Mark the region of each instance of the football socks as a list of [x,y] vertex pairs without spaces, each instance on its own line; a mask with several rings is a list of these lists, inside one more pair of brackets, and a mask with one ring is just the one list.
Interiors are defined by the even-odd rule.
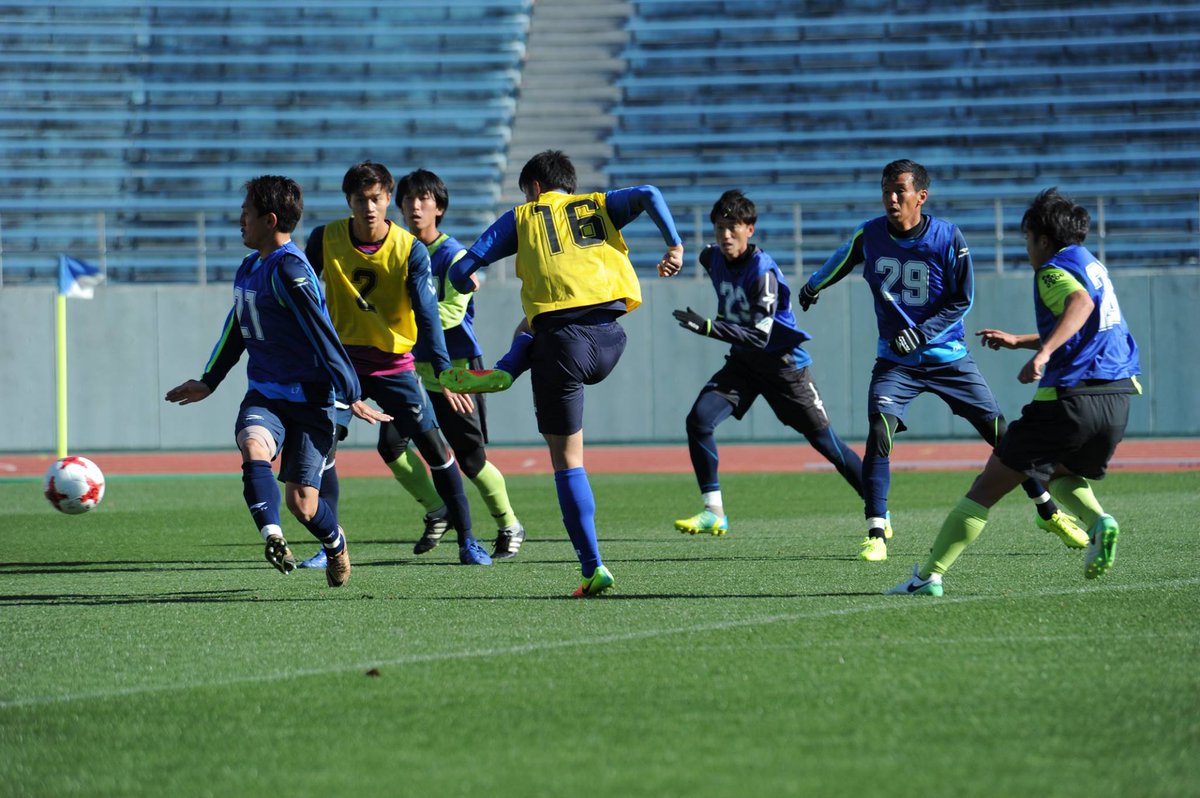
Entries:
[[579,560],[585,580],[591,577],[601,562],[595,527],[595,501],[585,469],[578,467],[555,472],[555,484],[564,525]]
[[943,574],[948,570],[962,552],[982,531],[987,522],[988,509],[964,496],[958,502],[946,518],[932,547],[931,552],[920,572]]
[[517,523],[517,519],[512,509],[507,492],[505,479],[501,471],[488,460],[477,475],[471,479],[487,507],[489,512],[496,521],[499,528],[509,527]]
[[1089,482],[1082,477],[1071,475],[1053,479],[1049,486],[1050,492],[1067,511],[1079,518],[1085,528],[1091,528],[1105,513],[1093,492]]
[[397,482],[424,508],[427,513],[439,509],[444,503],[417,452],[409,448],[397,459],[387,464]]

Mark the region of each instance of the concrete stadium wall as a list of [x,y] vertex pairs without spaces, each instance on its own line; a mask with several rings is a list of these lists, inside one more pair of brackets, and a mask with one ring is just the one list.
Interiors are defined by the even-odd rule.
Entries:
[[[202,372],[231,301],[230,284],[208,286],[114,285],[99,287],[94,300],[68,300],[69,441],[72,452],[115,450],[201,450],[233,447],[232,421],[245,387],[244,368],[237,368],[213,396],[197,406],[179,407],[163,401],[165,390]],[[643,279],[645,305],[623,320],[630,343],[614,375],[589,391],[584,432],[592,443],[683,443],[683,420],[702,384],[721,364],[726,346],[681,330],[670,311],[687,306],[712,314],[716,304],[708,282],[686,275],[671,280]],[[1135,436],[1194,436],[1200,434],[1200,376],[1197,372],[1192,320],[1200,302],[1200,271],[1114,273],[1121,304],[1140,346],[1146,395],[1134,401],[1128,434]],[[5,345],[0,353],[0,452],[52,453],[56,448],[54,289],[17,287],[0,289],[0,327]],[[836,429],[849,441],[865,438],[865,395],[874,353],[875,321],[867,290],[859,279],[851,278],[827,292],[800,321],[813,336],[814,375]],[[977,275],[976,304],[968,318],[968,332],[992,326],[1015,332],[1032,332],[1031,282],[1028,273]],[[520,313],[515,280],[487,282],[477,301],[477,324],[490,363],[503,352]],[[491,440],[495,445],[539,443],[526,376],[511,391],[487,397]],[[974,353],[1010,420],[1033,393],[1014,379],[1028,353],[989,351],[975,345]],[[923,438],[972,437],[975,433],[934,397],[922,397],[910,408],[908,436]],[[762,402],[741,422],[727,421],[717,433],[721,441],[769,442],[794,440],[795,433],[781,426]],[[375,429],[356,421],[347,446],[374,446]]]

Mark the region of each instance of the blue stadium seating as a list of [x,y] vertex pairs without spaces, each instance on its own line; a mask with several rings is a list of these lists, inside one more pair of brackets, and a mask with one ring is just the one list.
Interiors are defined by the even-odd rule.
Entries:
[[[1056,184],[1091,208],[1105,201],[1103,246],[1115,266],[1170,266],[1197,263],[1200,237],[1197,190],[1200,185],[1200,49],[1200,7],[1190,3],[1103,1],[1085,4],[1029,0],[1018,5],[969,2],[951,7],[927,1],[895,5],[877,0],[798,6],[786,0],[633,0],[621,101],[614,109],[613,158],[605,169],[613,185],[652,181],[664,189],[690,241],[707,238],[707,207],[727,188],[740,187],[761,206],[757,238],[785,267],[812,271],[864,219],[878,215],[877,181],[884,162],[907,156],[928,165],[934,178],[929,210],[960,223],[981,266],[1023,267],[1018,227],[1023,205],[1040,189]],[[654,252],[653,238],[631,230],[631,248]],[[804,229],[793,230],[798,214]]]
[[0,9],[0,177],[7,189],[0,199],[0,231],[6,284],[50,279],[60,250],[88,259],[102,256],[96,230],[101,225],[110,280],[195,280],[199,237],[214,280],[231,271],[244,254],[236,224],[242,182],[258,173],[294,176],[306,190],[304,229],[348,213],[339,187],[346,167],[367,157],[387,164],[398,177],[414,167],[431,168],[446,180],[452,197],[446,230],[470,241],[492,217],[510,134],[533,0],[401,0],[390,2],[292,0],[283,14],[277,1],[243,0],[201,4],[171,0],[58,0],[51,4],[13,4]]

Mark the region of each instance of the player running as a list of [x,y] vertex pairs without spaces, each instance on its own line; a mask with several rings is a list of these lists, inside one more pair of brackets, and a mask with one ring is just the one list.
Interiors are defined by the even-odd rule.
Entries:
[[[965,239],[955,224],[921,213],[931,183],[925,167],[910,160],[897,160],[883,168],[881,184],[884,215],[860,224],[852,236],[803,286],[796,300],[806,312],[821,292],[861,266],[874,300],[878,331],[877,358],[870,381],[868,401],[869,426],[863,463],[863,480],[867,533],[860,547],[859,558],[866,561],[886,561],[891,452],[895,435],[907,429],[903,419],[910,403],[925,391],[940,397],[959,416],[967,420],[993,448],[1003,436],[1007,425],[995,398],[964,343],[963,319],[973,303],[973,265]],[[1037,526],[1057,535],[1068,547],[1083,548],[1088,537],[1068,515],[1061,512],[1042,484],[1030,477],[1022,485],[1037,507]]]
[[1089,526],[1083,577],[1094,580],[1113,566],[1120,526],[1102,509],[1088,481],[1102,479],[1127,426],[1130,394],[1140,394],[1138,349],[1122,314],[1108,271],[1083,244],[1091,223],[1088,212],[1052,188],[1039,193],[1024,215],[1021,226],[1034,274],[1034,301],[1038,333],[1016,335],[990,328],[977,333],[991,349],[1031,349],[1036,351],[1017,376],[1022,384],[1040,381],[1033,399],[1009,428],[968,492],[946,518],[924,565],[914,565],[912,577],[887,592],[896,594],[941,596],[943,592],[942,578],[964,549],[984,530],[990,508],[1025,478],[1046,480],[1055,496]]
[[729,530],[718,478],[718,457],[714,429],[731,415],[740,420],[761,394],[781,422],[804,435],[861,497],[862,493],[862,464],[858,455],[840,440],[830,423],[810,372],[811,356],[801,345],[811,337],[796,327],[790,301],[790,291],[775,260],[750,241],[757,218],[755,204],[736,189],[724,192],[709,212],[717,244],[705,247],[698,260],[711,280],[719,301],[716,319],[707,319],[689,308],[672,313],[684,329],[731,344],[725,365],[703,386],[686,419],[689,452],[705,508],[697,515],[675,521],[675,528],[685,533],[723,535]]

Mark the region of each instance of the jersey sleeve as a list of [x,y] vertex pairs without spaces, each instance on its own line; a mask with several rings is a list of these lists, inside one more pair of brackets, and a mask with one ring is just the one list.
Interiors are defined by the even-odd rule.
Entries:
[[477,239],[464,256],[451,265],[448,271],[449,282],[461,293],[469,293],[474,290],[474,285],[470,278],[477,270],[505,257],[516,254],[518,246],[515,211],[511,209],[498,219]]
[[323,239],[325,226],[321,225],[313,229],[309,236],[305,246],[305,255],[317,276],[321,276],[323,272]]
[[214,391],[238,361],[246,347],[237,317],[235,308],[231,308],[223,326],[221,335],[211,354],[200,380],[208,386],[210,391]]
[[407,287],[411,300],[418,331],[418,339],[425,339],[429,345],[430,361],[434,369],[435,375],[450,367],[451,363],[449,358],[439,312],[438,292],[434,282],[428,249],[419,241],[414,241],[410,253],[408,265]]
[[1037,272],[1037,289],[1042,303],[1052,312],[1055,317],[1061,316],[1068,296],[1077,291],[1086,290],[1070,272],[1056,267],[1049,267]]
[[643,212],[647,213],[658,228],[667,246],[677,246],[683,243],[678,233],[670,210],[659,189],[651,184],[609,191],[605,195],[606,211],[618,231]]
[[808,279],[807,284],[810,289],[818,292],[838,282],[851,273],[865,260],[863,241],[864,226],[860,225],[855,231],[850,239],[846,242]]
[[[454,288],[451,282],[447,281],[443,286],[444,294],[438,303],[438,311],[442,329],[447,330],[461,325],[467,313],[472,297],[470,293],[463,293]],[[460,250],[451,262],[451,266],[465,255],[465,250]]]
[[357,376],[328,316],[323,309],[323,301],[311,267],[296,255],[285,255],[281,260],[273,277],[273,287],[277,298],[289,308],[312,346],[317,359],[328,373],[334,389],[339,397],[351,405],[361,397],[361,390]]

